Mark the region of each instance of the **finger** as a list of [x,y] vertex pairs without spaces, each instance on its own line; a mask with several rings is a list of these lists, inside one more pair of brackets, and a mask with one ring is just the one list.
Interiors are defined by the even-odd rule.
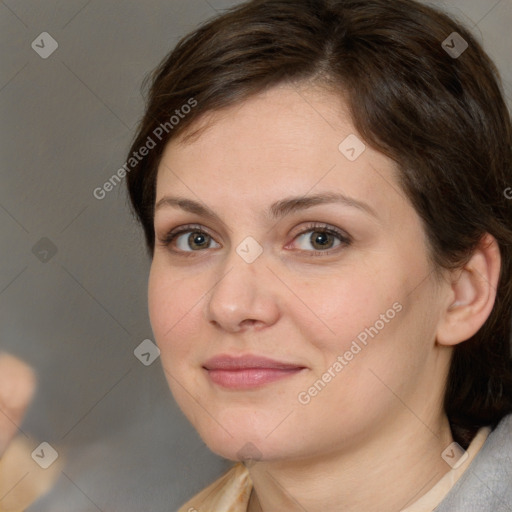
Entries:
[[54,485],[60,475],[64,465],[64,458],[60,452],[57,458],[49,467],[40,467],[35,461],[32,454],[34,449],[34,441],[30,441],[20,434],[13,439],[0,462],[0,512],[21,512],[25,510],[39,498],[48,492]]
[[18,431],[21,424],[26,410],[35,392],[36,382],[34,371],[25,363],[13,356],[0,353],[0,458],[11,440]]

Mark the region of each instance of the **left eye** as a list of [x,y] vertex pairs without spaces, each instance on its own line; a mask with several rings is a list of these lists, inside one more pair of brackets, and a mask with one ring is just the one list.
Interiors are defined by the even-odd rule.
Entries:
[[[342,245],[350,245],[350,238],[337,230],[321,227],[315,227],[306,231],[305,231],[298,235],[295,239],[299,241],[300,249],[311,252],[308,248],[308,244],[313,247],[313,250],[317,252],[323,252],[327,253],[328,250],[333,249]],[[337,241],[338,241],[338,245],[333,245]]]

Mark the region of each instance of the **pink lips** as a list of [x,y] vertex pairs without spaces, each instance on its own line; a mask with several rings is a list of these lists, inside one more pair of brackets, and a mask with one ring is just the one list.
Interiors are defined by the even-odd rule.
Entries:
[[249,356],[235,357],[227,355],[221,355],[208,360],[203,366],[212,382],[226,388],[233,389],[250,389],[291,376],[296,374],[305,368],[304,366],[282,362],[259,356]]

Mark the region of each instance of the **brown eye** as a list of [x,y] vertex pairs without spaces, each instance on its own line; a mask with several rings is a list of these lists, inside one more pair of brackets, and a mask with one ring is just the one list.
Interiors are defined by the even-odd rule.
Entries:
[[341,246],[345,246],[350,245],[351,241],[350,237],[337,229],[323,226],[310,226],[310,229],[303,231],[294,239],[299,241],[299,249],[306,252],[330,254],[330,249],[336,249]]
[[312,245],[317,249],[321,250],[327,248],[331,248],[333,242],[335,242],[335,237],[331,234],[326,232],[316,231],[310,236],[310,241]]
[[208,240],[212,238],[201,232],[192,232],[186,240],[185,244],[189,244],[188,247],[201,249],[208,245]]
[[161,241],[162,245],[169,247],[171,244],[176,248],[175,252],[198,252],[203,249],[207,249],[211,247],[210,243],[214,242],[213,238],[207,233],[198,227],[194,226],[185,226],[177,231],[172,231]]
[[174,235],[172,241],[176,241],[175,245],[179,251],[197,251],[210,248],[210,243],[213,242],[213,238],[209,235],[201,231],[183,231],[185,232],[178,233]]

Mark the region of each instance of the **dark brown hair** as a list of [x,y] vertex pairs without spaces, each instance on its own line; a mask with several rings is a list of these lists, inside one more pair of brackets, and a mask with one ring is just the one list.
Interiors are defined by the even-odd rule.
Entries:
[[[503,191],[512,185],[512,132],[510,115],[504,102],[499,75],[493,63],[469,31],[443,13],[412,0],[257,0],[238,5],[208,22],[184,38],[152,74],[146,110],[129,153],[129,159],[151,140],[156,146],[134,164],[126,178],[132,207],[143,227],[149,254],[153,256],[155,240],[153,224],[157,168],[166,142],[180,134],[190,138],[203,115],[228,107],[280,83],[317,82],[347,99],[354,124],[363,140],[398,163],[400,185],[423,221],[429,244],[429,254],[436,270],[459,268],[465,264],[486,231],[497,239],[503,261],[494,309],[482,328],[470,339],[455,347],[447,384],[444,404],[455,440],[465,448],[479,426],[494,425],[512,410],[511,320],[512,314],[512,202]],[[463,40],[469,47],[460,55],[450,53],[450,48],[463,50]]]

